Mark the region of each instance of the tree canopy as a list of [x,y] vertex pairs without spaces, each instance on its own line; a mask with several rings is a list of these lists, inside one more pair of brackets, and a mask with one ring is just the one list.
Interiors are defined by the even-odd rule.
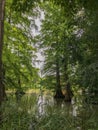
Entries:
[[[78,85],[84,88],[89,88],[90,92],[97,88],[98,80],[97,82],[98,74],[98,46],[97,42],[98,40],[97,36],[98,32],[97,28],[98,24],[97,20],[98,2],[94,0],[87,1],[87,0],[83,1],[79,0],[61,0],[63,1],[58,0],[32,1],[31,0],[27,1],[23,0],[24,1],[18,0],[8,0],[5,7],[4,36],[4,46],[2,49],[3,44],[3,40],[0,41],[1,50],[0,59],[0,73],[1,79],[0,83],[4,82],[3,83],[9,86],[14,85],[19,86],[23,85],[28,86],[29,82],[36,81],[35,77],[39,77],[38,74],[38,70],[34,66],[35,61],[36,57],[35,53],[37,48],[34,46],[36,41],[32,33],[32,28],[36,27],[35,22],[36,17],[42,12],[44,12],[44,20],[42,20],[41,30],[39,36],[37,36],[39,42],[36,43],[43,51],[43,55],[45,56],[45,60],[43,68],[45,76],[49,78],[52,76],[53,80],[53,84],[59,84],[59,86],[63,86],[67,83],[70,82],[71,85]],[[3,4],[4,0],[2,0],[1,3],[2,9],[0,13],[0,21],[2,21],[0,25],[1,29],[0,38],[3,39],[3,20],[1,16],[4,16],[4,8]],[[58,77],[58,79],[54,81],[54,77]],[[2,54],[2,50],[3,48],[3,56]],[[2,62],[3,59],[3,64]],[[28,85],[27,83],[28,80]]]

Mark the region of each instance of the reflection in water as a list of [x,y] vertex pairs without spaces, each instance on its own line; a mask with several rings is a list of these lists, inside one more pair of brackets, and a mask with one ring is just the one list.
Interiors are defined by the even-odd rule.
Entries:
[[46,105],[45,99],[46,98],[42,95],[38,97],[38,111],[39,115],[43,115],[45,111],[44,109],[45,103]]
[[39,95],[38,98],[38,103],[37,101],[38,109],[38,114],[41,115],[42,115],[46,113],[45,110],[48,105],[51,105],[52,106],[54,102],[52,97],[48,95]]
[[73,106],[72,116],[73,115],[75,117],[77,117],[77,114],[78,106]]
[[[15,94],[13,98],[10,94],[8,98],[10,97],[10,100],[5,103],[4,106],[5,112],[4,126],[5,127],[6,126],[7,127],[10,126],[11,128],[7,128],[7,129],[12,130],[12,124],[14,124],[15,129],[18,125],[17,124],[19,119],[19,124],[20,122],[24,125],[26,125],[26,127],[29,127],[29,129],[24,129],[27,130],[70,130],[98,130],[98,124],[97,126],[98,118],[98,105],[94,105],[85,103],[85,100],[83,100],[83,96],[73,97],[73,99],[71,103],[66,102],[63,100],[54,100],[53,95],[51,95],[51,93],[46,94],[45,92],[41,94],[37,94],[33,92],[32,94],[27,94],[23,96],[19,102],[14,102],[16,101]],[[38,129],[41,127],[43,129]],[[5,119],[9,119],[7,120],[5,120]],[[7,126],[6,124],[7,124],[9,125]]]
[[[90,105],[92,104],[87,104],[83,101],[81,97],[73,98],[72,102],[71,103],[65,102],[63,101],[65,100],[55,100],[50,94],[46,95],[40,94],[42,95],[36,96],[38,95],[34,95],[37,97],[37,116],[39,117],[48,113],[54,110],[54,112],[60,112],[65,115],[64,116],[65,118],[71,121],[71,124],[74,129],[75,127],[75,130],[98,130],[93,128],[97,127],[98,114],[97,112],[98,108],[97,104],[96,106]],[[31,107],[30,109],[32,109]]]

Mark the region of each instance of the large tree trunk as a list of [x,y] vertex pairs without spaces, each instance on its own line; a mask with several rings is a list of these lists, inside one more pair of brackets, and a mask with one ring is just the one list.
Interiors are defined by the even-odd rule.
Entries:
[[64,96],[61,89],[60,80],[60,72],[59,68],[60,70],[58,59],[56,62],[56,93],[54,97],[55,98],[64,98]]
[[4,99],[5,94],[5,90],[3,80],[3,76],[4,78],[3,74],[3,70],[2,57],[3,44],[3,40],[4,28],[4,14],[5,4],[5,0],[0,0],[0,106],[1,104]]

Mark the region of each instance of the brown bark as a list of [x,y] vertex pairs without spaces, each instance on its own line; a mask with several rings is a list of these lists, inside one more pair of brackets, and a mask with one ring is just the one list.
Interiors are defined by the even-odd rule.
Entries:
[[3,44],[3,40],[4,28],[4,14],[5,4],[5,0],[0,0],[0,104],[1,104],[4,98],[5,92],[5,90],[3,82],[3,76],[4,78],[3,74],[3,70],[2,57]]
[[66,101],[70,102],[72,98],[73,94],[71,88],[69,81],[66,85],[65,90],[66,88],[65,101]]
[[67,68],[66,63],[64,67],[65,69],[65,75],[64,73],[65,78],[65,82],[67,82],[66,86],[65,87],[66,92],[65,95],[65,101],[70,102],[72,98],[73,94],[72,92],[70,83],[68,82],[69,78],[67,72],[66,74]]
[[61,89],[60,80],[60,72],[59,68],[60,70],[58,59],[56,62],[56,93],[54,97],[55,98],[64,98],[64,96]]

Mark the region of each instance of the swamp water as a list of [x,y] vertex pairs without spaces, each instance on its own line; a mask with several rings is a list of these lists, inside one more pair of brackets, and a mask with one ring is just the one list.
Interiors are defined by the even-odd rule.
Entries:
[[4,103],[2,107],[3,117],[2,126],[0,126],[0,130],[98,130],[98,105],[86,104],[88,103],[83,102],[82,97],[83,96],[79,96],[76,98],[73,97],[72,103],[64,102],[64,100],[54,100],[53,95],[49,94],[51,93],[43,94],[39,94],[33,93],[31,94],[26,94],[22,97],[20,101],[17,102],[15,97],[13,95],[9,95],[9,100]]

